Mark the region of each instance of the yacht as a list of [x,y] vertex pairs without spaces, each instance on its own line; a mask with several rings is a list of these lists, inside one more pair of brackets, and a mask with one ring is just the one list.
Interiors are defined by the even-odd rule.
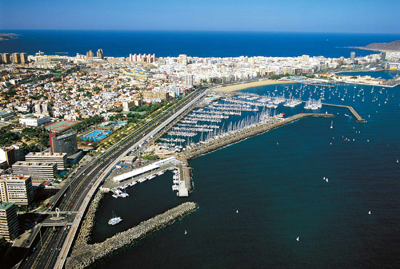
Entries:
[[108,222],[109,225],[115,225],[122,221],[122,220],[121,218],[116,216],[114,212],[112,210],[113,216]]

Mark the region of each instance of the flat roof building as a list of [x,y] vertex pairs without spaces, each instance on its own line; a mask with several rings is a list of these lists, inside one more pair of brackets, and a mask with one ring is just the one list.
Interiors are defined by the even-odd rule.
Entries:
[[43,114],[39,116],[34,116],[31,114],[29,114],[24,116],[19,119],[19,124],[30,127],[35,127],[51,122],[51,117],[48,116]]
[[0,196],[2,201],[13,202],[17,205],[29,205],[32,201],[34,197],[32,185],[31,176],[21,175],[4,175],[0,177]]
[[26,155],[25,156],[25,160],[28,162],[52,163],[56,163],[57,165],[58,170],[63,170],[65,169],[65,165],[67,162],[67,153],[60,153],[40,152],[31,152]]
[[18,218],[16,210],[15,204],[10,202],[0,202],[0,236],[2,236],[7,240],[9,241],[14,239],[14,238],[18,236],[19,232],[19,227]]
[[51,163],[29,162],[24,162],[18,161],[20,162],[17,162],[12,166],[13,174],[17,175],[21,174],[26,175],[30,175],[32,179],[50,180],[54,180],[54,175],[57,171],[57,164],[55,163]]

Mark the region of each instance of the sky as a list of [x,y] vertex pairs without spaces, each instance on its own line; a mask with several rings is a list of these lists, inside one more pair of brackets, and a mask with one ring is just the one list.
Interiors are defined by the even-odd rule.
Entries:
[[400,0],[144,0],[140,1],[134,0],[92,0],[0,0],[0,29],[12,30],[23,29],[91,30],[152,30],[195,31],[235,31],[324,32],[347,33],[400,33],[400,16],[398,12],[400,8]]

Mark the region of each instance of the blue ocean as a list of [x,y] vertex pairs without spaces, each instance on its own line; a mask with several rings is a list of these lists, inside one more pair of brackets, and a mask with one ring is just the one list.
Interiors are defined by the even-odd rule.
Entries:
[[[19,34],[19,38],[0,43],[0,53],[25,52],[32,55],[40,50],[47,54],[54,54],[74,56],[78,53],[84,54],[89,50],[97,51],[97,49],[102,48],[105,56],[128,57],[129,53],[154,53],[158,57],[172,56],[176,57],[180,54],[186,54],[191,56],[206,57],[266,56],[300,56],[304,54],[312,56],[339,57],[343,56],[349,57],[351,50],[343,47],[354,46],[363,46],[376,42],[390,42],[400,39],[400,34],[346,34],[324,33],[291,33],[269,32],[173,32],[165,31],[161,32],[153,31],[94,31],[20,30],[0,30],[0,32],[13,32]],[[371,51],[356,50],[356,55],[369,55]]]
[[[390,88],[342,84],[325,90],[325,103],[352,105],[367,122],[359,124],[346,109],[323,106],[318,112],[335,114],[335,119],[307,118],[194,159],[189,162],[193,170],[194,190],[188,198],[178,198],[172,190],[172,173],[167,173],[152,180],[128,188],[129,198],[115,200],[109,193],[103,199],[92,235],[92,242],[99,242],[186,201],[194,201],[201,207],[191,215],[96,264],[94,268],[330,268],[398,268],[400,263],[399,247],[400,243],[400,163],[396,163],[400,156],[400,87]],[[182,53],[194,56],[238,56],[242,55],[287,56],[309,55],[331,57],[349,56],[351,50],[340,47],[365,45],[375,42],[390,42],[400,38],[394,35],[302,34],[276,33],[214,33],[160,32],[18,31],[21,38],[0,43],[0,52],[24,51],[30,54],[42,49],[45,53],[66,52],[70,55],[103,48],[106,56],[126,56],[130,53],[154,53],[158,56],[176,56]],[[242,93],[276,94],[301,98],[295,90],[302,86],[298,84],[283,84],[244,89]],[[323,90],[308,85],[301,99],[317,98]],[[276,110],[288,116],[305,111],[304,104],[292,109],[281,106]],[[113,227],[107,224],[113,210],[124,221]],[[372,76],[390,78],[396,76],[397,72],[370,72]],[[357,55],[367,55],[369,51],[356,51]]]

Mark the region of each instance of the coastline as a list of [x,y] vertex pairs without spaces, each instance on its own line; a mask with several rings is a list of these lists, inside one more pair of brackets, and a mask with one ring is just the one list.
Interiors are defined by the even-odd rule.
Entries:
[[363,47],[345,47],[343,48],[349,49],[353,49],[364,50],[368,51],[381,52],[400,52],[399,50],[391,50],[379,49],[375,49]]
[[264,81],[259,81],[247,83],[240,84],[234,85],[224,86],[219,88],[213,89],[213,91],[226,92],[230,92],[242,90],[247,88],[263,86],[268,85],[286,84],[289,83],[296,83],[292,81],[286,81],[270,80],[266,80]]

